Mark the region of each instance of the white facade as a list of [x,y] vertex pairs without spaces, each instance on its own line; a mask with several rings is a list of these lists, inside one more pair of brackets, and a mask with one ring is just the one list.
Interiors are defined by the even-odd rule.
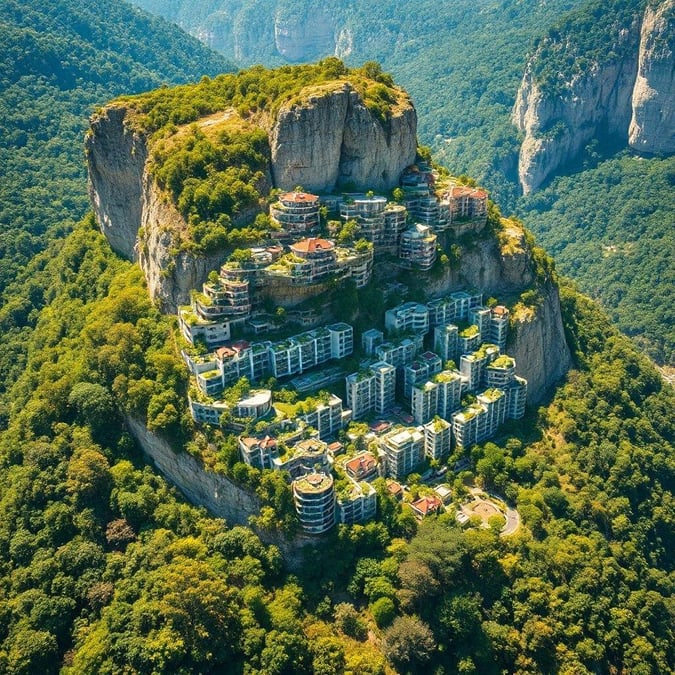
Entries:
[[428,422],[424,425],[425,445],[425,455],[431,459],[441,461],[447,457],[450,453],[452,433],[452,427],[449,422],[440,418]]
[[380,446],[385,456],[388,475],[398,480],[404,479],[424,458],[424,434],[416,428],[399,428],[384,435],[380,440]]

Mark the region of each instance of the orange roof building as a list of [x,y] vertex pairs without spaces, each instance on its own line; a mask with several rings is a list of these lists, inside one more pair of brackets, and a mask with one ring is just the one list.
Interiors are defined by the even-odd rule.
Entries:
[[270,206],[270,217],[285,231],[291,233],[302,233],[310,231],[319,225],[319,196],[302,192],[289,192],[279,195],[279,201]]
[[437,513],[442,506],[442,502],[439,497],[427,495],[410,504],[411,507],[418,518],[423,518],[433,513]]

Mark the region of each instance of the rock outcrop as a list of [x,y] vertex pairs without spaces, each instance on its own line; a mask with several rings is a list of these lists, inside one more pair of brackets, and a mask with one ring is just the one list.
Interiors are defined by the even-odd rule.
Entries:
[[515,359],[517,374],[528,380],[528,405],[535,405],[541,403],[552,388],[568,371],[572,362],[571,355],[566,342],[560,309],[558,289],[552,284],[547,284],[540,288],[540,302],[530,311],[524,311],[516,315],[512,323],[512,336],[506,351]]
[[[675,148],[675,102],[673,42],[673,0],[668,0],[655,10],[648,7],[643,17],[634,14],[630,23],[619,28],[607,39],[612,41],[602,50],[603,58],[591,58],[578,51],[573,32],[545,39],[528,63],[517,95],[512,118],[514,123],[524,136],[520,151],[518,171],[521,188],[526,195],[536,189],[559,169],[576,159],[590,140],[611,138],[644,152],[672,152]],[[576,64],[565,81],[561,81],[562,73],[555,73],[556,85],[546,81],[540,73],[560,66],[546,63],[552,52],[563,55]]]
[[89,176],[89,195],[101,229],[115,252],[128,259],[135,259],[136,238],[144,209],[144,180],[147,155],[146,137],[134,130],[127,122],[128,109],[123,106],[109,106],[91,120],[91,127],[85,141]]
[[657,8],[647,7],[642,25],[639,56],[638,71],[632,97],[632,117],[629,132],[629,146],[640,152],[658,154],[675,153],[675,0],[665,0]]
[[441,279],[431,280],[427,288],[430,294],[438,296],[459,288],[472,288],[482,292],[485,299],[492,296],[502,300],[514,298],[533,286],[538,288],[539,300],[536,306],[518,311],[513,318],[507,353],[515,358],[517,366],[517,374],[528,380],[528,405],[540,404],[571,366],[572,359],[565,337],[557,287],[550,282],[538,283],[535,278],[531,253],[526,242],[523,230],[516,223],[507,220],[500,239],[496,237],[486,237],[469,246],[462,247],[458,265],[454,266]]
[[270,135],[272,158],[272,169],[275,185],[288,189],[300,184],[307,190],[320,192],[351,184],[376,190],[388,190],[398,184],[399,177],[404,168],[414,162],[416,151],[416,131],[417,121],[414,106],[407,100],[394,108],[392,117],[385,124],[370,112],[360,94],[348,83],[337,83],[316,88],[304,102],[282,108]]
[[[200,461],[185,452],[175,452],[165,440],[149,431],[141,421],[131,416],[126,416],[125,421],[130,431],[147,457],[164,477],[171,483],[193,504],[204,507],[213,515],[226,520],[229,525],[249,526],[249,518],[259,514],[261,505],[257,496],[221,474],[206,470]],[[281,550],[287,565],[292,569],[299,568],[303,561],[301,548],[306,545],[317,545],[317,540],[301,534],[286,538],[277,533],[258,531],[257,533],[265,543],[277,545]]]
[[[145,273],[151,295],[165,311],[172,312],[189,301],[191,289],[200,287],[210,272],[224,262],[225,253],[204,256],[181,248],[180,240],[188,230],[187,224],[168,194],[159,187],[151,171],[149,140],[133,123],[134,111],[124,105],[112,104],[93,117],[86,143],[90,198],[100,226],[114,250],[124,257],[138,261]],[[287,190],[301,184],[306,190],[329,191],[340,185],[352,183],[386,191],[396,185],[401,171],[414,161],[416,150],[416,113],[412,104],[402,91],[398,103],[394,105],[391,119],[384,123],[369,111],[364,101],[349,83],[339,81],[311,88],[310,93],[281,108],[276,119],[264,121],[270,142],[271,160],[267,172],[267,191],[272,185]]]

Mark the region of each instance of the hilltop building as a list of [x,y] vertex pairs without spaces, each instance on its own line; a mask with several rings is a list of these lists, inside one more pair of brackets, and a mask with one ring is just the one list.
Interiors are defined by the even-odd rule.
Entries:
[[430,269],[436,260],[437,250],[437,237],[427,225],[417,223],[403,232],[400,237],[399,250],[399,257],[402,266],[409,268],[414,268],[426,271]]
[[319,213],[320,201],[317,195],[301,192],[287,192],[279,195],[278,202],[270,206],[270,218],[284,231],[291,234],[304,234],[319,226]]
[[336,513],[335,504],[334,478],[329,474],[315,471],[297,479],[292,482],[292,489],[297,516],[304,531],[310,534],[323,534],[334,526]]
[[395,398],[396,380],[396,368],[382,360],[371,365],[364,370],[348,375],[346,379],[347,405],[352,411],[353,420],[360,419],[373,412],[378,414],[382,414],[393,406]]

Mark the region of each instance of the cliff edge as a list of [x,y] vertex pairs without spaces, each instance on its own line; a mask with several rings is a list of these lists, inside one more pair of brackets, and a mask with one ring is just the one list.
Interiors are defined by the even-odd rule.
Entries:
[[[401,171],[415,161],[417,121],[415,109],[405,91],[359,76],[354,85],[347,76],[328,82],[324,70],[318,83],[305,85],[298,92],[262,107],[252,95],[247,100],[248,110],[236,97],[263,73],[245,71],[237,76],[224,76],[193,86],[189,121],[178,125],[172,121],[185,113],[171,97],[175,90],[159,90],[144,97],[132,97],[111,103],[92,117],[85,143],[91,203],[101,228],[115,252],[142,265],[152,296],[167,313],[188,302],[191,289],[200,287],[210,270],[217,268],[231,251],[227,242],[206,248],[193,241],[194,213],[200,211],[197,197],[192,212],[184,208],[176,194],[158,178],[158,149],[190,143],[190,133],[222,143],[223,134],[232,138],[233,153],[241,149],[236,136],[242,131],[263,130],[267,137],[262,169],[255,172],[244,169],[249,184],[243,188],[248,201],[241,208],[235,205],[228,216],[227,228],[246,228],[258,213],[266,212],[266,199],[271,189],[292,190],[299,184],[308,190],[326,192],[356,184],[374,190],[388,190],[397,185]],[[204,189],[210,192],[207,202],[216,191],[205,181]],[[192,91],[186,87],[177,93],[187,98]],[[238,190],[242,181],[231,180]],[[203,96],[205,102],[193,102]],[[174,176],[183,170],[174,168]]]
[[[656,9],[649,7],[643,12],[637,7],[609,8],[597,24],[587,25],[590,15],[577,13],[562,30],[553,30],[542,40],[529,60],[517,95],[512,117],[513,123],[524,135],[519,155],[519,181],[524,194],[532,192],[564,165],[575,160],[591,139],[611,139],[646,153],[669,153],[675,149],[674,123],[675,89],[673,85],[673,0],[667,0]],[[588,31],[594,31],[592,40],[588,38]]]

